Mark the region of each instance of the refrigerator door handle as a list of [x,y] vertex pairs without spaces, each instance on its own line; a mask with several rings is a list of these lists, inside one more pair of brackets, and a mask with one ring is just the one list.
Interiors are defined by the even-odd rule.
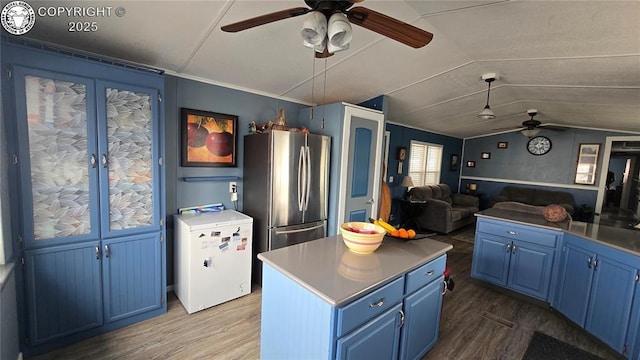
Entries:
[[303,202],[304,190],[306,179],[304,179],[304,175],[302,172],[304,169],[303,165],[304,163],[304,147],[301,147],[299,155],[298,164],[298,183],[297,196],[299,212],[303,210]]
[[310,150],[309,146],[306,146],[306,175],[307,181],[306,192],[304,210],[306,211],[308,207],[310,193],[311,183],[311,163],[310,158],[311,160]]
[[323,224],[325,223],[321,223],[317,225],[312,227],[298,229],[292,230],[277,230],[276,228],[275,233],[276,235],[285,234],[295,233],[307,231],[312,230],[326,226]]

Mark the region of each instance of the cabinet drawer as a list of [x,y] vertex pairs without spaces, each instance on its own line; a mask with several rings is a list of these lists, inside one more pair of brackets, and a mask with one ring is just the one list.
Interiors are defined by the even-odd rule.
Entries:
[[444,273],[446,265],[446,255],[444,255],[410,272],[406,276],[406,289],[405,294],[410,294],[420,288],[436,279]]
[[365,322],[382,313],[389,308],[402,300],[404,287],[404,276],[399,278],[384,286],[337,310],[337,336],[340,337],[354,329]]
[[515,240],[524,241],[544,246],[555,247],[557,239],[560,233],[556,233],[539,228],[531,229],[525,226],[521,226],[514,224],[499,224],[482,221],[478,223],[477,232],[487,233]]

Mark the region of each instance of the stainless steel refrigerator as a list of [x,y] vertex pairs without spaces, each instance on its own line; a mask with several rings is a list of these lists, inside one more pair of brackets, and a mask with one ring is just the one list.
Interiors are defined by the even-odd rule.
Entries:
[[326,236],[329,178],[330,137],[319,135],[276,130],[265,133],[244,136],[243,211],[254,219],[253,274],[254,282],[261,283],[262,273],[261,263],[257,258],[258,253],[321,238]]

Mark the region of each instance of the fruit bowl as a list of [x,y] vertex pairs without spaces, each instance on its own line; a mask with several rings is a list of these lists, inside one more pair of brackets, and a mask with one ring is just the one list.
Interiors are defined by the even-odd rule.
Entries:
[[349,222],[341,225],[340,228],[345,245],[352,251],[359,254],[369,254],[375,251],[381,244],[385,234],[386,233],[384,228],[378,225],[366,222]]

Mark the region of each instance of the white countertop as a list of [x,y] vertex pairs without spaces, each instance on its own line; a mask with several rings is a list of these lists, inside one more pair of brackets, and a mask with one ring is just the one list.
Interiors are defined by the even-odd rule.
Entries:
[[383,244],[374,252],[363,256],[352,252],[344,244],[341,236],[332,236],[259,254],[258,258],[293,280],[331,305],[339,306],[403,274],[444,254],[451,249],[452,245],[430,239],[412,240],[408,241],[385,237]]
[[546,221],[543,216],[528,213],[491,208],[477,213],[476,216],[481,217],[492,218],[541,227],[549,229],[562,231],[576,235],[632,254],[640,256],[640,230],[619,228],[577,221],[566,221],[558,223],[553,223]]

